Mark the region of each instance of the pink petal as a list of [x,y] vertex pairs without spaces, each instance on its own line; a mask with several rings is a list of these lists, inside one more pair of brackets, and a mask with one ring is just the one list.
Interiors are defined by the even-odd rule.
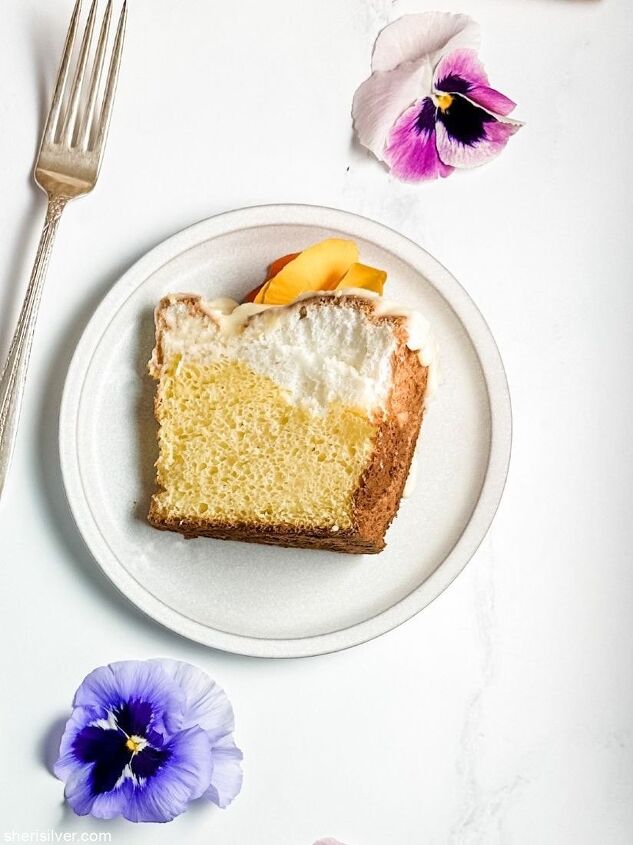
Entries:
[[486,110],[499,115],[506,116],[517,106],[514,102],[488,85],[488,78],[483,65],[474,50],[466,49],[460,49],[452,52],[441,59],[435,70],[433,83],[436,90],[467,95],[469,99]]
[[480,40],[479,25],[467,15],[441,12],[425,12],[405,15],[385,27],[380,33],[375,43],[372,59],[372,71],[389,71],[404,63],[417,61],[423,59],[429,60],[433,68],[444,52],[461,48],[478,48]]
[[375,73],[361,84],[354,95],[352,110],[355,130],[361,143],[373,152],[376,157],[383,161],[386,141],[390,131],[397,119],[410,104],[431,93],[431,75],[429,66],[406,65],[386,73]]
[[[435,107],[429,98],[415,104],[405,111],[395,124],[388,138],[384,155],[384,159],[396,177],[405,181],[415,181],[432,180],[450,175],[454,168],[441,162],[436,146],[435,123]],[[420,128],[421,117],[425,126]]]
[[504,117],[510,114],[516,106],[516,103],[495,89],[482,85],[477,85],[468,90],[468,98],[481,107],[490,112]]
[[[467,83],[469,87],[473,85],[488,85],[488,78],[483,65],[474,49],[458,49],[444,55],[437,65],[434,75],[434,87],[450,92],[451,88],[443,86],[442,81],[447,77],[459,77]],[[459,94],[465,92],[455,88]]]
[[328,837],[328,838],[318,840],[314,845],[344,845],[337,840]]
[[505,147],[510,137],[517,132],[522,125],[520,122],[499,118],[485,124],[485,133],[482,139],[472,144],[463,144],[449,134],[443,124],[439,120],[436,126],[436,140],[437,150],[441,161],[454,167],[465,168],[472,168],[485,163],[496,157]]

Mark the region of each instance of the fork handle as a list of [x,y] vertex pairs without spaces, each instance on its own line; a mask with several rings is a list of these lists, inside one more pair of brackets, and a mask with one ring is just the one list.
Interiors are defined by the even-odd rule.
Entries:
[[61,216],[67,202],[68,198],[49,195],[46,217],[28,287],[0,381],[0,496],[6,481],[17,435],[18,425],[32,344],[43,286],[56,233]]

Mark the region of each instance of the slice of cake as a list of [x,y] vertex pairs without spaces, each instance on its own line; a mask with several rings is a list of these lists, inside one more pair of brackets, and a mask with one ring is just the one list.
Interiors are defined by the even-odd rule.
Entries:
[[156,345],[149,370],[158,383],[154,408],[159,425],[158,491],[153,497],[148,520],[157,528],[176,531],[190,537],[201,536],[356,553],[379,553],[384,547],[385,532],[396,513],[405,486],[422,419],[430,372],[432,345],[425,320],[416,314],[407,314],[369,290],[343,290],[308,292],[285,306],[254,302],[239,305],[231,300],[203,301],[199,296],[178,294],[165,297],[156,309]]

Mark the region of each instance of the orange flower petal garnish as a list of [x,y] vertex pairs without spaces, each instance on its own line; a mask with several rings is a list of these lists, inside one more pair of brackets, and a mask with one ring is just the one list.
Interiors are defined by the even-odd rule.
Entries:
[[370,290],[382,295],[387,276],[385,271],[366,265],[358,263],[354,263],[341,280],[337,286],[337,289],[353,288]]
[[260,289],[254,301],[258,303],[277,305],[287,304],[306,291],[333,290],[354,263],[358,262],[358,250],[356,244],[352,241],[341,239],[328,239],[308,247],[294,258],[288,258],[288,262]]

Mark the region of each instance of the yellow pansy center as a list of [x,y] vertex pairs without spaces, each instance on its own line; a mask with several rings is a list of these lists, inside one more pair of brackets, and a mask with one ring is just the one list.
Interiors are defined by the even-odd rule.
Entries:
[[127,738],[125,745],[127,749],[129,749],[132,753],[136,753],[142,751],[147,744],[147,740],[145,738],[134,735]]
[[454,97],[450,94],[446,93],[441,93],[435,95],[434,99],[437,106],[442,112],[446,112],[450,107],[454,101]]

